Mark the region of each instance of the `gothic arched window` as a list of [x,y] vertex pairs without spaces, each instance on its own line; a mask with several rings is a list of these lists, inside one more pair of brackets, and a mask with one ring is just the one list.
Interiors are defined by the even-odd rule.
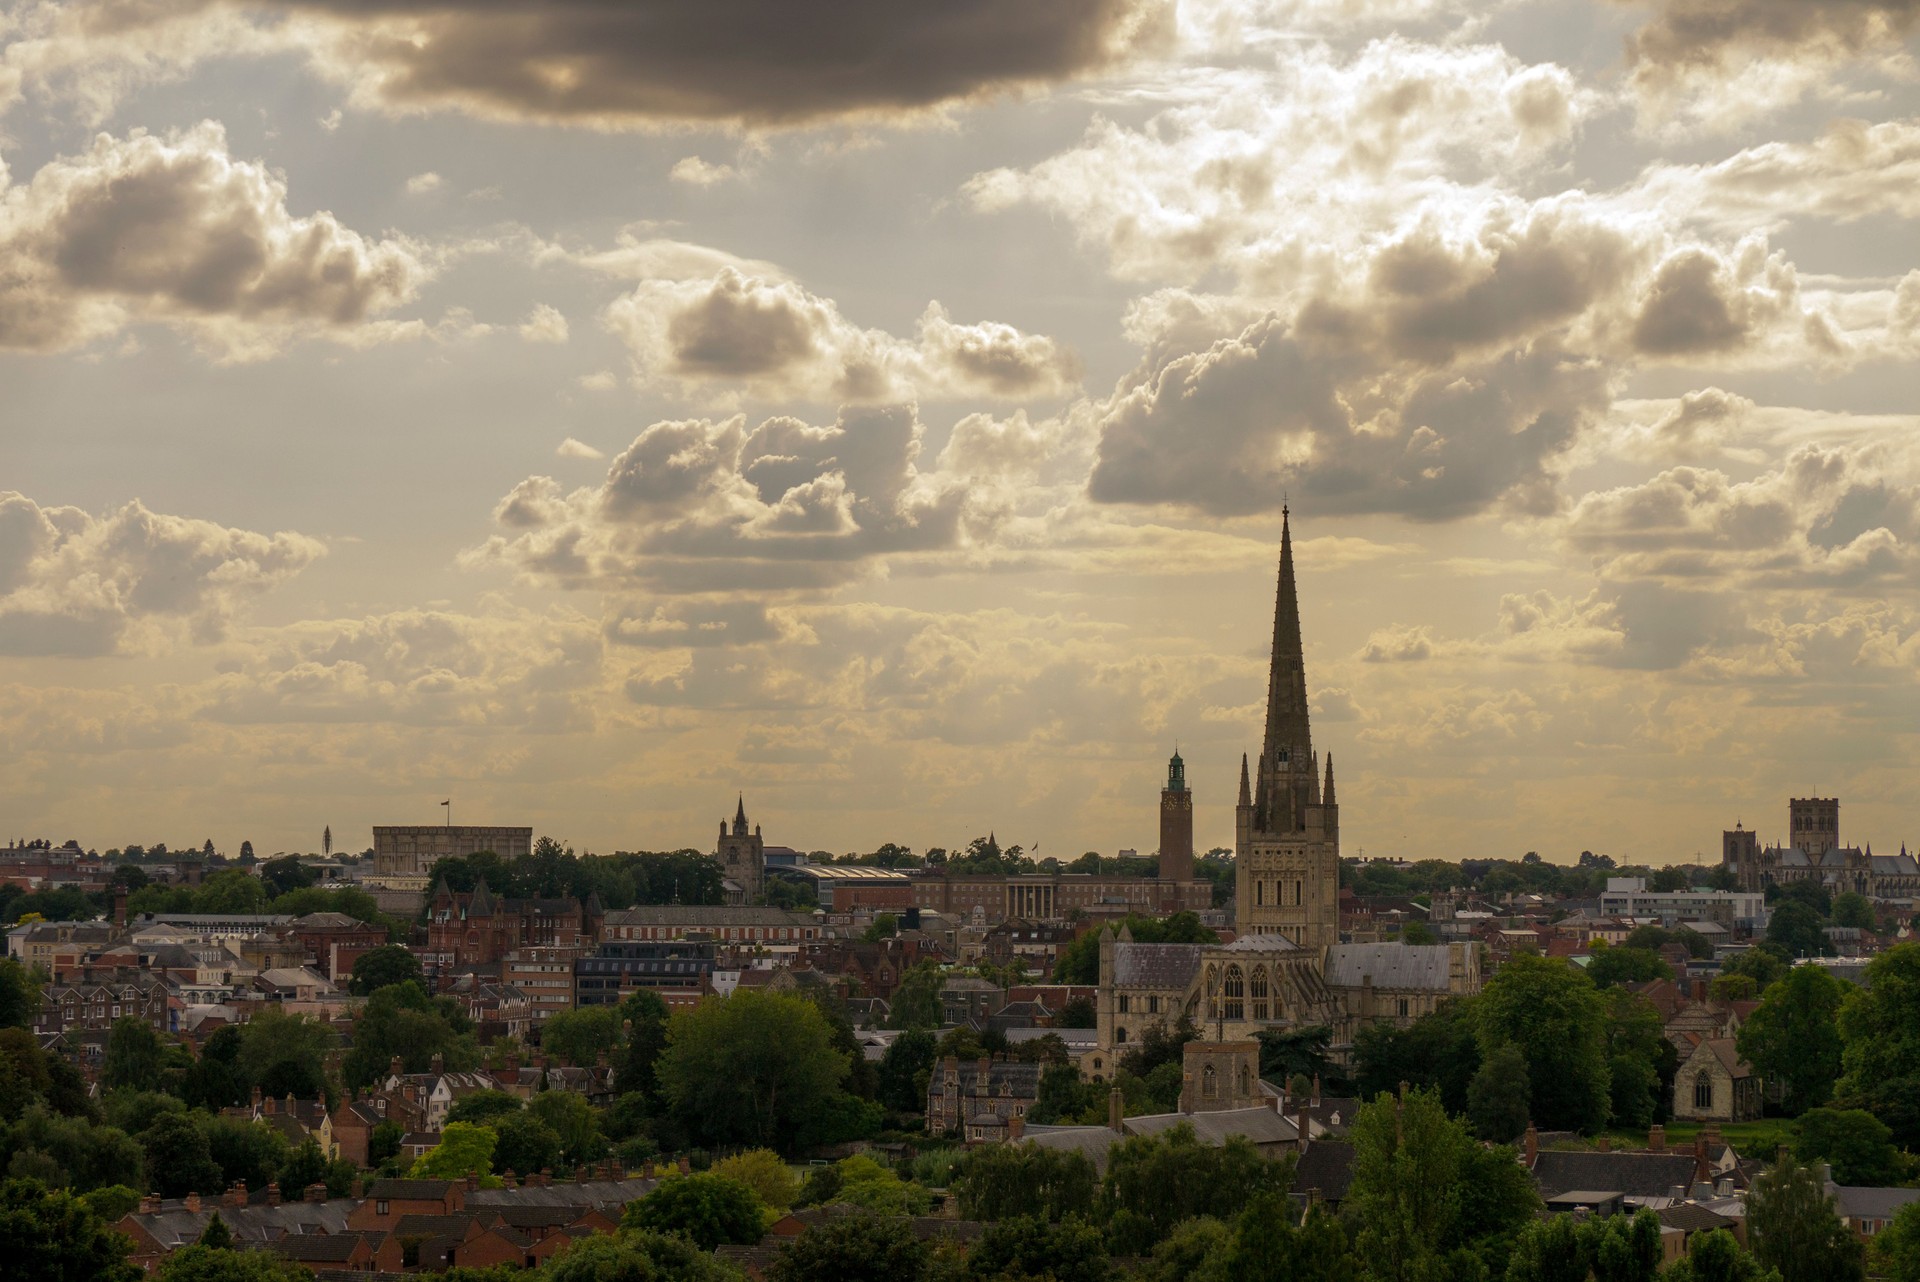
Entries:
[[1238,965],[1229,965],[1226,970],[1222,986],[1223,1001],[1222,1006],[1222,1018],[1236,1021],[1244,1019],[1245,978]]
[[1697,1110],[1710,1111],[1714,1105],[1714,1082],[1710,1071],[1702,1069],[1696,1076],[1694,1087],[1694,1105]]
[[1252,1082],[1252,1073],[1250,1068],[1244,1061],[1239,1067],[1239,1094],[1243,1097],[1250,1097],[1253,1091]]
[[1250,987],[1251,1009],[1251,1018],[1256,1021],[1265,1021],[1269,1019],[1269,986],[1267,972],[1264,967],[1258,967],[1253,971]]
[[1212,1099],[1216,1097],[1218,1092],[1217,1083],[1217,1074],[1213,1065],[1209,1064],[1204,1068],[1202,1076],[1202,1094],[1204,1098]]

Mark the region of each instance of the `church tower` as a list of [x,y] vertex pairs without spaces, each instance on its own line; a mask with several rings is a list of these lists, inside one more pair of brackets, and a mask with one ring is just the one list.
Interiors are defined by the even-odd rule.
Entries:
[[729,884],[726,896],[731,903],[755,904],[764,893],[764,843],[758,827],[749,828],[742,795],[738,802],[730,834],[725,820],[721,821],[715,859],[720,863],[723,876]]
[[1331,754],[1322,777],[1311,739],[1302,641],[1288,511],[1283,507],[1283,531],[1273,637],[1265,734],[1260,756],[1251,773],[1243,756],[1236,820],[1236,902],[1239,933],[1279,932],[1305,948],[1320,951],[1338,942],[1338,819]]
[[1190,881],[1193,877],[1193,799],[1186,782],[1184,763],[1177,751],[1169,761],[1168,779],[1161,798],[1158,878],[1164,881]]

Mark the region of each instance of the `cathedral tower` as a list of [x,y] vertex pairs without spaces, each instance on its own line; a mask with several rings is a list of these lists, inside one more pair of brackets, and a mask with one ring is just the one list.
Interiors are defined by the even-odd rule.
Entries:
[[1186,782],[1183,760],[1176,750],[1169,763],[1168,780],[1161,797],[1158,877],[1162,880],[1188,881],[1194,877],[1193,854],[1193,799]]
[[1236,922],[1241,933],[1279,932],[1303,947],[1319,951],[1338,942],[1338,819],[1331,754],[1323,777],[1312,745],[1303,653],[1288,511],[1283,508],[1282,543],[1274,624],[1265,735],[1260,756],[1251,774],[1243,757],[1236,828]]
[[715,857],[729,886],[727,892],[729,903],[757,904],[764,892],[765,871],[764,844],[758,826],[749,829],[742,795],[738,802],[730,834],[725,820],[721,822]]

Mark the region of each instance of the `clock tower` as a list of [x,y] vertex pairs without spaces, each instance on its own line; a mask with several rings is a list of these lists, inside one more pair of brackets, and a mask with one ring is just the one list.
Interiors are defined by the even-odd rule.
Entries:
[[1193,854],[1193,797],[1187,786],[1183,760],[1177,751],[1170,759],[1167,784],[1161,795],[1158,877],[1162,880],[1189,881],[1194,877]]

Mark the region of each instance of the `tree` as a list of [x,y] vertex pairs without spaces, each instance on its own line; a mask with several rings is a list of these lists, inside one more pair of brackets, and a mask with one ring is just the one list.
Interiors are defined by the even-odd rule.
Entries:
[[149,1186],[164,1196],[175,1197],[191,1192],[218,1193],[225,1187],[221,1169],[213,1159],[206,1134],[196,1121],[184,1114],[168,1113],[160,1116],[138,1139],[145,1153]]
[[1259,1072],[1263,1078],[1285,1082],[1301,1076],[1310,1079],[1330,1073],[1332,1061],[1330,1052],[1332,1029],[1324,1025],[1289,1030],[1263,1029],[1256,1034],[1259,1045]]
[[656,1067],[659,1056],[666,1046],[670,1011],[658,994],[642,989],[630,994],[619,1007],[625,1040],[615,1061],[615,1084],[621,1093],[641,1092],[651,1104],[659,1099]]
[[1605,1042],[1608,1059],[1610,1120],[1613,1125],[1637,1129],[1651,1125],[1664,1100],[1670,1098],[1671,1083],[1679,1064],[1678,1053],[1666,1038],[1660,1013],[1645,996],[1623,988],[1612,988],[1602,994],[1605,1017]]
[[1593,1135],[1606,1124],[1611,1110],[1609,1068],[1605,1040],[1605,1008],[1590,978],[1566,961],[1521,954],[1494,974],[1473,1004],[1483,1054],[1507,1044],[1517,1044],[1525,1055],[1533,1096],[1530,1116],[1544,1129],[1570,1129]]
[[767,1269],[767,1282],[910,1282],[921,1277],[929,1256],[929,1248],[914,1235],[907,1221],[868,1214],[854,1214],[831,1219],[813,1226],[786,1246]]
[[1553,1215],[1530,1225],[1518,1236],[1506,1275],[1507,1282],[1587,1282],[1592,1267],[1587,1243],[1572,1215]]
[[1818,965],[1793,966],[1784,979],[1773,984],[1737,1035],[1738,1052],[1768,1081],[1780,1084],[1789,1110],[1796,1113],[1826,1103],[1841,1070],[1842,1043],[1837,1020],[1847,987]]
[[551,1127],[530,1113],[516,1112],[490,1118],[484,1123],[494,1130],[498,1139],[492,1155],[493,1169],[497,1174],[512,1171],[525,1175],[561,1167],[563,1163],[563,1148],[561,1138]]
[[233,1234],[216,1209],[211,1214],[209,1219],[196,1241],[198,1245],[220,1250],[230,1249],[233,1242]]
[[1708,1233],[1695,1235],[1690,1241],[1688,1254],[1677,1261],[1661,1276],[1663,1282],[1781,1282],[1780,1273],[1771,1269],[1765,1269],[1745,1250],[1729,1230],[1717,1229]]
[[203,913],[246,914],[259,913],[265,906],[268,896],[262,882],[245,871],[234,869],[214,874],[206,879],[193,896],[195,910]]
[[1791,957],[1816,957],[1828,952],[1822,925],[1821,913],[1797,900],[1782,900],[1772,908],[1765,939]]
[[892,913],[883,912],[876,914],[870,924],[861,937],[864,942],[875,943],[895,937],[898,933],[898,918]]
[[1081,1153],[1044,1148],[1033,1144],[989,1145],[970,1151],[957,1168],[952,1187],[965,1218],[992,1221],[1020,1215],[1035,1215],[1050,1221],[1071,1217],[1094,1218],[1098,1204],[1099,1178],[1091,1161]]
[[243,1079],[269,1096],[314,1099],[321,1097],[327,1089],[326,1059],[338,1040],[331,1027],[315,1016],[291,1014],[273,1006],[259,1012],[241,1028],[236,1064]]
[[877,1073],[877,1097],[882,1104],[897,1113],[911,1114],[924,1112],[927,1105],[927,1079],[935,1064],[935,1038],[931,1032],[913,1028],[894,1039],[882,1056]]
[[324,1185],[330,1197],[342,1197],[347,1195],[358,1172],[353,1163],[343,1158],[328,1159],[315,1139],[309,1137],[287,1155],[279,1174],[279,1184],[289,1196],[298,1196],[300,1192],[316,1184]]
[[931,961],[921,961],[910,968],[902,977],[889,1004],[888,1025],[893,1028],[911,1030],[936,1030],[944,1022],[939,993],[944,981],[940,969]]
[[857,1154],[834,1164],[837,1184],[833,1200],[883,1214],[923,1214],[930,1208],[931,1196],[923,1186],[902,1180],[896,1173],[865,1154]]
[[761,1202],[773,1211],[783,1212],[791,1207],[799,1189],[799,1182],[792,1169],[780,1156],[769,1149],[753,1149],[722,1159],[711,1168],[713,1173],[735,1180],[751,1189]]
[[759,1147],[792,1144],[804,1125],[833,1096],[849,1073],[850,1057],[833,1048],[831,1030],[817,1007],[800,997],[746,991],[727,998],[709,998],[696,1007],[676,1013],[669,1024],[668,1044],[655,1067],[661,1089],[673,1112],[694,1139],[713,1145],[748,1144]]
[[1763,993],[1773,983],[1786,974],[1788,967],[1780,957],[1765,947],[1755,946],[1736,953],[1722,965],[1722,977],[1740,975],[1751,977],[1756,982],[1756,994]]
[[1595,941],[1592,947],[1592,958],[1586,972],[1597,987],[1606,988],[1619,984],[1640,983],[1673,977],[1672,968],[1655,950],[1643,948],[1606,946],[1605,941]]
[[549,1090],[538,1094],[528,1105],[528,1113],[553,1130],[562,1142],[564,1160],[575,1165],[596,1162],[605,1155],[607,1145],[598,1128],[596,1112],[583,1096],[569,1091]]
[[1181,1221],[1202,1214],[1227,1220],[1239,1214],[1250,1198],[1264,1191],[1285,1192],[1290,1186],[1295,1163],[1291,1155],[1271,1161],[1241,1137],[1231,1137],[1220,1147],[1200,1143],[1190,1125],[1183,1123],[1157,1135],[1127,1137],[1110,1148],[1102,1199],[1107,1211],[1111,1246],[1117,1254],[1145,1255]]
[[1866,897],[1856,892],[1845,892],[1832,899],[1831,914],[1834,925],[1872,931],[1876,924],[1872,904]]
[[[520,1113],[525,1106],[520,1098],[508,1092],[494,1089],[483,1089],[459,1096],[448,1110],[445,1120],[449,1122],[469,1122],[489,1125],[502,1116]],[[528,1168],[517,1167],[514,1169],[523,1171]]]
[[1102,1083],[1082,1080],[1078,1069],[1071,1064],[1057,1064],[1046,1067],[1042,1072],[1034,1105],[1029,1109],[1028,1120],[1037,1126],[1076,1121],[1092,1110],[1105,1107],[1106,1089]]
[[1843,1106],[1865,1108],[1881,1119],[1892,1131],[1895,1141],[1910,1151],[1920,1150],[1920,943],[1905,943],[1881,953],[1866,967],[1861,991],[1842,1006],[1838,1024],[1844,1045],[1842,1061],[1844,1072],[1834,1091]]
[[1899,1152],[1893,1144],[1890,1128],[1865,1110],[1822,1107],[1809,1110],[1800,1117],[1794,1155],[1804,1164],[1829,1163],[1835,1183],[1850,1186],[1889,1186],[1901,1183],[1904,1177]]
[[1024,1278],[1046,1278],[1058,1282],[1107,1282],[1114,1272],[1099,1232],[1082,1219],[1055,1221],[1033,1216],[1019,1216],[992,1223],[967,1255],[968,1272],[975,1279]]
[[493,1153],[499,1137],[493,1129],[472,1123],[450,1122],[443,1127],[440,1143],[415,1160],[408,1173],[410,1178],[449,1180],[462,1179],[470,1173],[483,1175],[489,1187],[497,1187],[499,1182],[488,1175],[493,1169]]
[[619,1015],[613,1007],[599,1006],[558,1012],[550,1016],[540,1028],[540,1045],[563,1064],[586,1066],[594,1064],[601,1052],[610,1052],[618,1042],[620,1032]]
[[1876,1235],[1873,1250],[1875,1268],[1891,1282],[1920,1282],[1920,1202],[1911,1202],[1900,1209],[1889,1226]]
[[219,1187],[230,1187],[235,1181],[245,1180],[251,1188],[258,1188],[280,1176],[288,1155],[288,1144],[281,1134],[266,1124],[245,1119],[191,1114],[207,1138],[209,1154],[219,1169]]
[[379,989],[395,984],[423,983],[423,972],[418,958],[406,947],[391,944],[378,947],[356,958],[349,979],[349,989],[354,995],[369,996]]
[[1075,997],[1066,1002],[1056,1020],[1056,1027],[1071,1029],[1090,1029],[1097,1027],[1097,1012],[1094,1002],[1088,997]]
[[0,1257],[9,1275],[38,1282],[138,1282],[143,1272],[127,1262],[130,1240],[113,1230],[82,1200],[64,1190],[51,1189],[38,1180],[14,1178],[0,1185]]
[[256,856],[250,840],[243,840],[241,844],[238,859],[243,864],[250,864],[256,861]]
[[480,1056],[465,1015],[450,998],[430,998],[419,984],[410,982],[383,987],[372,994],[354,1028],[354,1046],[342,1068],[348,1086],[365,1087],[387,1075],[391,1059],[398,1055],[406,1072],[426,1072],[436,1054],[441,1055],[448,1071],[468,1071],[478,1065]]
[[312,1274],[304,1265],[281,1257],[270,1251],[214,1248],[196,1243],[173,1252],[162,1260],[152,1276],[158,1282],[311,1282]]
[[1758,995],[1758,984],[1752,976],[1741,974],[1723,974],[1710,981],[1709,996],[1715,1003],[1727,1003],[1754,1000]]
[[115,1020],[110,1030],[102,1066],[102,1083],[110,1088],[129,1088],[139,1090],[159,1090],[163,1084],[166,1049],[159,1032],[139,1016],[127,1015]]
[[1363,1027],[1355,1035],[1355,1091],[1363,1100],[1395,1092],[1400,1083],[1439,1090],[1449,1112],[1466,1113],[1468,1106],[1468,1090],[1482,1060],[1471,999],[1449,1001],[1403,1030],[1384,1022]]
[[1813,1169],[1799,1164],[1789,1157],[1770,1167],[1756,1179],[1746,1200],[1747,1224],[1757,1262],[1764,1268],[1777,1269],[1783,1282],[1858,1282],[1865,1276],[1862,1246],[1836,1214],[1832,1200]]
[[764,1230],[763,1205],[750,1187],[740,1181],[711,1171],[670,1177],[659,1184],[652,1193],[628,1205],[622,1221],[624,1226],[660,1232],[684,1234],[707,1252],[722,1244],[750,1244],[759,1242]]
[[[738,1282],[740,1275],[686,1238],[643,1231],[627,1231],[616,1236],[592,1235],[570,1247],[537,1275],[541,1282]],[[497,1282],[512,1282],[527,1275],[516,1272]],[[454,1276],[457,1270],[446,1275],[447,1282],[464,1282]]]
[[1531,1093],[1525,1056],[1518,1045],[1508,1044],[1495,1051],[1483,1063],[1468,1090],[1468,1115],[1475,1134],[1481,1139],[1497,1143],[1508,1143],[1520,1136],[1528,1124]]
[[259,866],[258,879],[268,899],[276,898],[289,892],[315,885],[320,880],[318,871],[302,863],[297,856],[285,855],[266,860]]
[[42,986],[39,976],[24,964],[13,958],[0,959],[0,1028],[30,1028],[41,1003]]

